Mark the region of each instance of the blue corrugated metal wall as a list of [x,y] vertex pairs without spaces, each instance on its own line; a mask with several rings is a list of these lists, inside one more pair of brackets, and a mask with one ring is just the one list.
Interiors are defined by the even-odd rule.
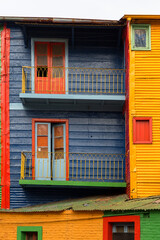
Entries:
[[[31,151],[32,141],[32,134],[31,130],[32,122],[32,118],[58,118],[69,119],[69,152],[83,152],[106,153],[124,153],[124,120],[121,112],[114,113],[110,112],[105,113],[103,112],[61,112],[32,110],[10,110],[10,161],[11,183],[10,196],[11,194],[11,208],[57,200],[71,197],[82,196],[82,191],[76,192],[70,189],[67,193],[63,190],[55,189],[36,188],[23,188],[19,185],[21,158],[21,151]],[[45,37],[63,38],[69,38],[69,67],[94,67],[117,68],[123,68],[123,49],[116,46],[114,42],[116,37],[116,32],[112,31],[108,33],[112,36],[115,34],[113,41],[104,34],[106,34],[104,30],[100,32],[94,29],[90,31],[87,30],[83,31],[79,29],[75,31],[75,36],[74,47],[71,43],[71,33],[70,29],[55,29],[46,31],[44,28],[40,30],[36,29],[29,29],[28,35],[34,37],[44,37],[44,31],[45,33]],[[25,48],[24,40],[22,32],[19,27],[11,26],[10,60],[10,103],[20,103],[19,93],[21,92],[22,70],[22,66],[30,66],[31,60],[30,37],[29,38],[29,47]],[[98,37],[96,42],[95,38],[96,33]],[[84,191],[85,194],[90,193]]]

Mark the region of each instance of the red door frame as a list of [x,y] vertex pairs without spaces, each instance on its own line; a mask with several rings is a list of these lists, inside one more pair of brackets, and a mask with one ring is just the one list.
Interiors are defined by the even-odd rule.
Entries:
[[125,216],[121,216],[105,217],[103,219],[103,240],[112,240],[112,225],[113,223],[122,222],[133,222],[134,224],[134,240],[140,240],[140,216],[130,215],[131,216],[126,215]]
[[32,178],[34,181],[35,177],[35,124],[36,122],[53,123],[64,123],[66,127],[66,181],[70,180],[69,179],[69,120],[67,119],[41,119],[35,118],[37,119],[32,119]]

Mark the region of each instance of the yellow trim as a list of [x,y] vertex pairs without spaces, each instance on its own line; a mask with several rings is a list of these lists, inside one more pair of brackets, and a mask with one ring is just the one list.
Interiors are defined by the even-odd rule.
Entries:
[[130,62],[129,67],[130,65],[129,74],[129,132],[130,150],[130,194],[131,198],[135,198],[137,197],[136,182],[136,157],[135,146],[131,143],[133,142],[132,135],[132,128],[133,130],[132,123],[132,119],[135,114],[135,110],[134,112],[135,106],[134,98],[135,88],[135,51],[131,51],[131,23],[129,26],[129,48],[130,58]]
[[121,18],[124,19],[130,20],[129,19],[131,20],[132,19],[147,19],[156,20],[154,19],[159,20],[160,20],[160,15],[125,15]]
[[[100,94],[124,94],[125,92],[124,86],[125,76],[125,69],[120,69],[98,68],[94,68],[64,67],[66,68],[60,67],[38,67],[38,68],[27,66],[22,66],[22,93],[32,93],[61,94],[72,93],[76,94],[81,92],[89,94],[93,93]],[[64,79],[71,82],[71,89],[66,89],[64,85]],[[44,76],[49,72],[55,75],[51,79],[47,79],[49,78]],[[35,71],[38,73],[38,77],[36,77],[36,82],[32,75]],[[69,79],[65,79],[66,73],[66,72]],[[51,88],[48,84],[49,80],[51,83]],[[30,88],[34,85],[36,89]],[[35,84],[32,83],[35,81]],[[113,84],[113,89],[112,87]]]
[[[39,159],[38,166],[38,170],[36,174],[36,177],[44,180],[49,180],[54,177],[56,180],[60,180],[64,177],[64,173],[61,169],[62,160],[65,162],[65,156],[69,156],[70,163],[70,167],[72,167],[72,171],[70,174],[70,180],[74,180],[81,181],[86,180],[98,181],[103,180],[124,181],[125,179],[123,166],[125,161],[125,154],[116,154],[94,153],[72,153],[56,152],[58,153],[52,152],[48,152],[47,155],[48,157],[44,156],[40,156],[41,160],[43,164],[43,169],[41,172],[39,167],[40,163]],[[38,154],[37,153],[29,152],[21,152],[21,175],[20,179],[22,180],[26,179],[31,180],[36,178],[32,174],[32,157]],[[49,156],[51,156],[52,161],[54,161],[56,165],[54,171],[54,175],[52,171],[51,176],[46,176],[46,171],[44,171],[44,158],[49,167]],[[116,174],[116,169],[118,171]]]

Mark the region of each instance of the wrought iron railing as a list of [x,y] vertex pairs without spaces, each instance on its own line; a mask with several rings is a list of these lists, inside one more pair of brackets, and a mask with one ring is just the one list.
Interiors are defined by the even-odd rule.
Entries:
[[64,94],[83,94],[87,95],[94,94],[124,94],[125,90],[125,69],[89,68],[80,68],[74,67],[62,68],[56,67],[52,68],[44,67],[35,67],[23,66],[22,69],[22,93],[31,93]]
[[37,153],[27,152],[21,152],[21,174],[20,178],[23,179],[56,180],[66,180],[66,172],[68,172],[68,180],[73,181],[117,181],[125,181],[125,154],[113,154],[91,153],[47,153],[47,159],[45,154],[45,159],[41,154],[41,158],[37,159]]

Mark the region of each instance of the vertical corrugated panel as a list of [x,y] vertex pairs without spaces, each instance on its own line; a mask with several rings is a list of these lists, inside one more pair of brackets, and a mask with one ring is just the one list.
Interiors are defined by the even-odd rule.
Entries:
[[[2,25],[1,27],[0,25],[0,100],[1,98],[1,32],[3,29]],[[1,102],[0,104],[0,182],[1,180]],[[0,185],[0,207],[1,205],[1,183]]]
[[[160,24],[155,23],[151,22],[151,51],[131,51],[132,72],[131,81],[132,88],[130,89],[130,93],[133,101],[130,104],[130,118],[132,119],[133,116],[146,117],[152,117],[152,126],[153,142],[150,144],[133,144],[133,138],[130,139],[132,144],[131,151],[131,161],[135,163],[134,167],[132,167],[131,172],[132,176],[131,177],[132,186],[131,193],[132,197],[144,197],[154,195],[160,195]],[[132,77],[134,72],[134,77]]]

